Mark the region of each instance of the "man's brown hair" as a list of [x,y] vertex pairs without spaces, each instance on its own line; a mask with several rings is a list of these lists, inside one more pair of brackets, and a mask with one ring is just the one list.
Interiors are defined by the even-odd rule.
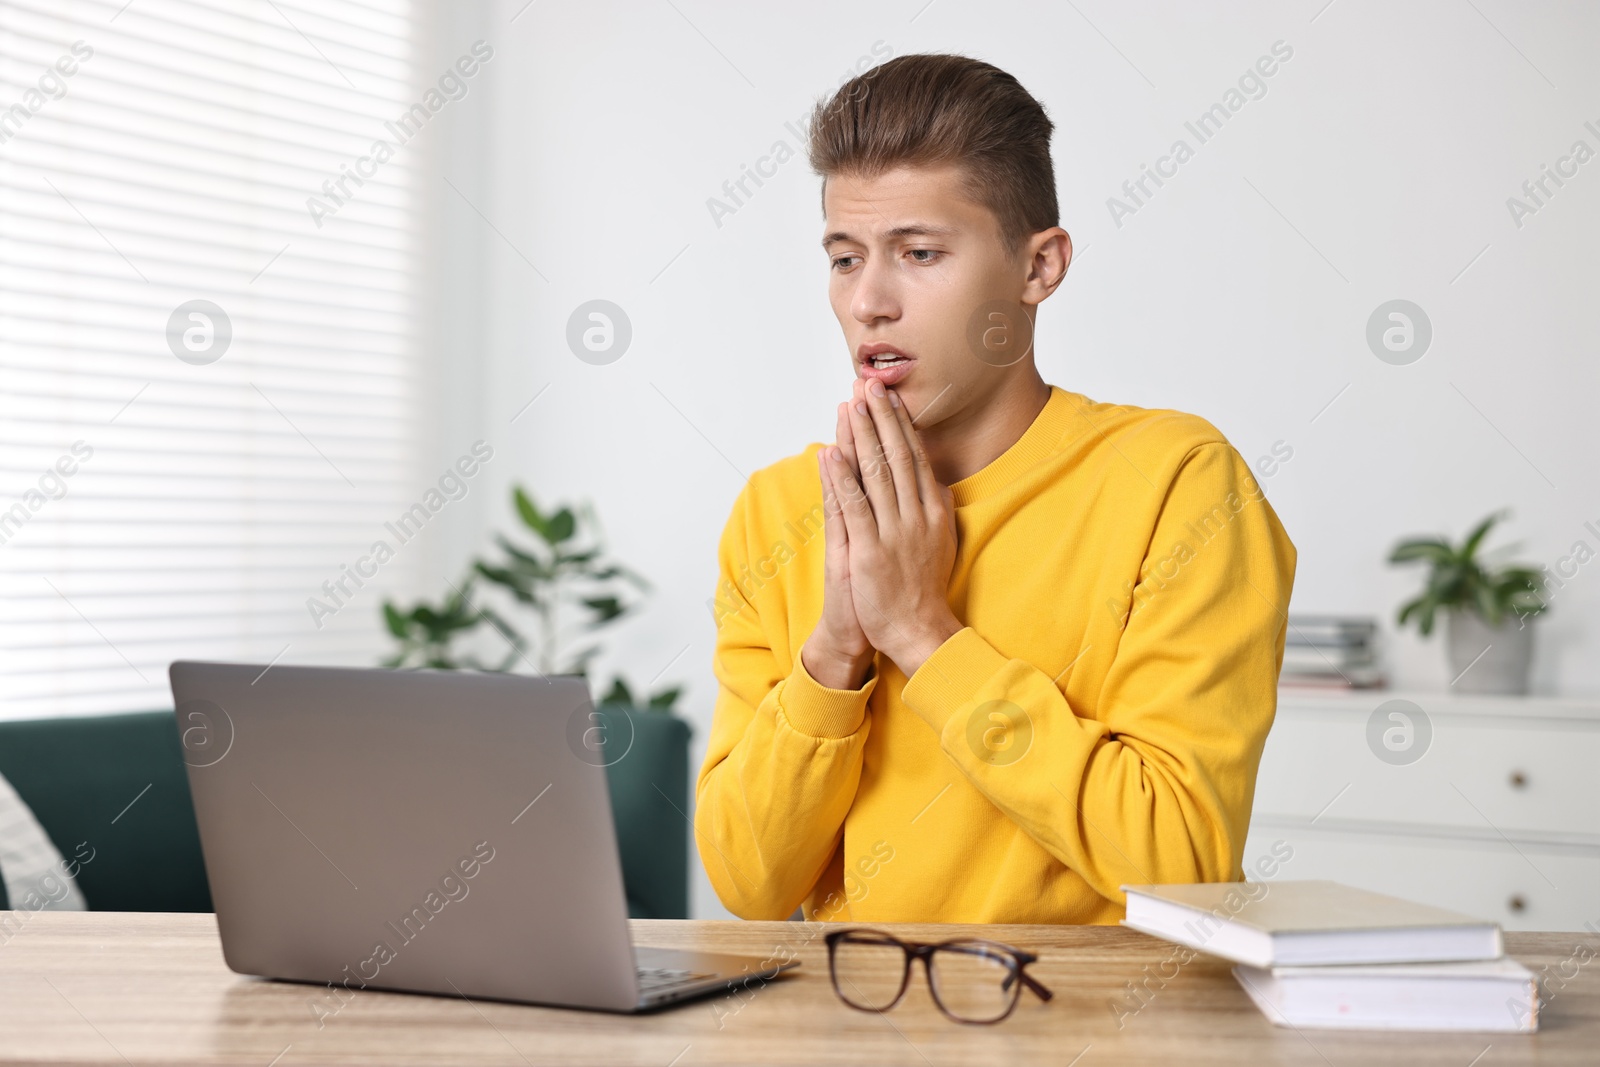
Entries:
[[1041,104],[1011,75],[986,62],[959,55],[927,53],[896,57],[846,82],[831,98],[818,104],[811,116],[808,155],[813,170],[826,180],[840,175],[873,178],[896,166],[960,165],[967,195],[995,213],[1006,250],[1015,255],[1028,235],[1059,225],[1059,211],[1049,146],[1053,125]]

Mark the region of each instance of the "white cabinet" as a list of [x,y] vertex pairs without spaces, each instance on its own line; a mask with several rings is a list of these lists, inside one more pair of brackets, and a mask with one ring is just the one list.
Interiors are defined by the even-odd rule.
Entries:
[[1278,712],[1262,756],[1245,865],[1281,839],[1294,849],[1279,877],[1329,879],[1477,914],[1514,930],[1600,930],[1600,700],[1473,696],[1379,691],[1317,694],[1281,689]]

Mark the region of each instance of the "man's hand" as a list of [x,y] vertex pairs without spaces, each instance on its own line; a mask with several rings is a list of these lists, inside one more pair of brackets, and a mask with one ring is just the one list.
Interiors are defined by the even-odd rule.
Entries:
[[859,689],[863,683],[875,651],[857,620],[850,585],[848,548],[842,512],[824,456],[826,449],[819,451],[819,476],[822,486],[825,529],[824,587],[822,616],[801,651],[802,662],[809,674],[823,686],[839,689]]
[[[858,621],[851,591],[847,535],[840,503],[829,471],[825,447],[817,454],[825,517],[824,602],[821,618],[800,652],[802,663],[814,679],[824,686],[840,689],[860,689],[876,652]],[[856,469],[855,448],[851,436],[847,405],[841,402],[837,411],[836,439],[852,471]]]
[[[963,628],[948,605],[947,592],[956,554],[956,528],[951,490],[937,482],[906,408],[893,393],[874,380],[857,392],[844,413],[856,464],[850,464],[843,449],[845,434],[840,435],[841,445],[820,452],[828,524],[842,524],[846,550],[846,581],[861,632],[872,647],[887,654],[908,678],[951,635]],[[835,551],[835,525],[827,526],[829,560]]]

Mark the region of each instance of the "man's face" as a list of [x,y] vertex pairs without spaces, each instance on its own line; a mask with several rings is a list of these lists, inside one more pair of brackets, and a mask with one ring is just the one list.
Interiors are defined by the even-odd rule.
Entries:
[[[974,350],[974,317],[1000,306],[1022,312],[1020,297],[1030,264],[1008,258],[995,215],[961,190],[961,171],[954,166],[897,168],[870,179],[845,174],[826,180],[824,246],[830,261],[829,301],[841,326],[858,377],[878,377],[902,396],[922,431],[962,411],[980,409],[1016,363]],[[875,368],[865,357],[874,345],[889,345],[911,359],[899,366]]]

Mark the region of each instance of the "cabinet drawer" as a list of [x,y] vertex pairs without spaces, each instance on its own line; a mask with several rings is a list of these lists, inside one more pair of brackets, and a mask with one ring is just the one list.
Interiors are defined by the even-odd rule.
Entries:
[[[1281,712],[1267,740],[1258,777],[1254,811],[1259,815],[1330,818],[1446,826],[1466,829],[1583,835],[1600,840],[1600,795],[1591,784],[1600,763],[1600,731],[1444,715],[1409,725],[1414,751],[1386,751],[1381,738],[1369,741],[1369,713],[1315,714]],[[1380,722],[1398,744],[1406,742],[1408,724],[1383,715]]]
[[1498,923],[1508,930],[1580,931],[1586,922],[1600,927],[1600,850],[1554,850],[1527,845],[1493,844],[1385,834],[1350,834],[1267,824],[1252,826],[1244,856],[1246,871],[1257,857],[1271,855],[1275,842],[1284,841],[1293,849],[1291,857],[1281,863],[1275,879],[1325,879],[1451,909]]

